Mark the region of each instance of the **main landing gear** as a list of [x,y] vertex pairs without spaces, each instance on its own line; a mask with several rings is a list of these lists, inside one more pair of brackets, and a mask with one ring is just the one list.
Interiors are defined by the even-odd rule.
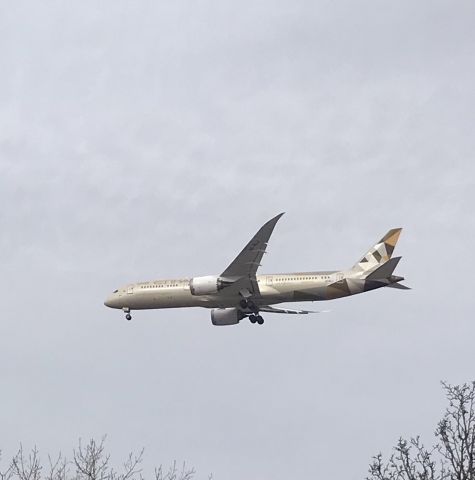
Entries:
[[264,322],[264,320],[259,314],[259,309],[253,301],[249,297],[245,297],[240,300],[239,305],[243,310],[248,311],[244,315],[249,311],[254,312],[248,315],[250,323],[256,323],[261,326]]
[[253,305],[248,300],[244,299],[243,299],[239,301],[241,308],[246,309],[251,307]]
[[249,318],[250,322],[254,324],[256,323],[260,325],[261,325],[264,323],[264,319],[259,315],[255,315],[253,314],[249,316]]
[[133,318],[132,317],[130,313],[130,308],[126,307],[123,308],[124,313],[126,313],[125,317],[127,321],[129,321]]

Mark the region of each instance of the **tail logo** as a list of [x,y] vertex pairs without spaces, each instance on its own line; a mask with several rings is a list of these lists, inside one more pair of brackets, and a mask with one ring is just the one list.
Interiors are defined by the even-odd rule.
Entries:
[[377,243],[360,259],[358,263],[354,265],[353,270],[364,271],[368,271],[389,260],[390,260],[400,235],[402,228],[397,228],[391,230]]

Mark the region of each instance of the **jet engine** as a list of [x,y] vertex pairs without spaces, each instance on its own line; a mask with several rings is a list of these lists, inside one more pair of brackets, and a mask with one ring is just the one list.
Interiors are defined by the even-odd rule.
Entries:
[[222,278],[215,276],[204,276],[202,277],[196,277],[191,279],[190,284],[190,288],[191,294],[196,296],[205,295],[211,295],[216,293],[233,283],[232,281],[228,281]]
[[236,308],[220,308],[218,309],[212,309],[211,314],[212,324],[218,326],[234,325],[239,323],[240,320],[246,316],[240,311]]

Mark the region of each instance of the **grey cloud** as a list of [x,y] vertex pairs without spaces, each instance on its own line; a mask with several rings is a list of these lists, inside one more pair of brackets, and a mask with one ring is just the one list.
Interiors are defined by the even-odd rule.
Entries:
[[[43,451],[66,450],[79,437],[108,433],[115,458],[132,448],[147,447],[147,466],[184,457],[203,473],[213,470],[216,478],[363,477],[371,454],[389,448],[400,434],[431,434],[444,400],[437,382],[473,380],[472,256],[474,181],[473,2],[292,2],[284,0],[276,2],[166,2],[130,1],[65,3],[20,1],[1,8],[0,19],[0,211],[3,318],[0,324],[0,362],[5,399],[0,416],[2,450],[37,443]],[[107,293],[121,283],[143,279],[211,273],[223,269],[263,222],[280,211],[286,211],[272,238],[262,271],[321,269],[350,265],[390,227],[405,227],[397,252],[404,256],[400,269],[414,289],[406,295],[387,290],[330,304],[331,314],[300,320],[269,316],[264,328],[211,328],[207,311],[142,312],[130,324],[101,305]]]

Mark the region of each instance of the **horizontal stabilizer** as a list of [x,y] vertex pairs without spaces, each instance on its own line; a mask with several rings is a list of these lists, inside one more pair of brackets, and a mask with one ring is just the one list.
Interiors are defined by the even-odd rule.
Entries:
[[402,257],[396,257],[389,260],[385,263],[369,274],[365,279],[374,280],[379,280],[388,279],[392,274],[397,266],[399,262]]
[[320,313],[324,313],[324,311],[316,311],[300,310],[296,310],[282,309],[269,306],[262,306],[264,307],[259,307],[259,311],[262,312],[274,313],[291,314],[303,314]]
[[411,290],[411,288],[399,283],[394,283],[387,285],[387,287],[399,289],[406,290]]

